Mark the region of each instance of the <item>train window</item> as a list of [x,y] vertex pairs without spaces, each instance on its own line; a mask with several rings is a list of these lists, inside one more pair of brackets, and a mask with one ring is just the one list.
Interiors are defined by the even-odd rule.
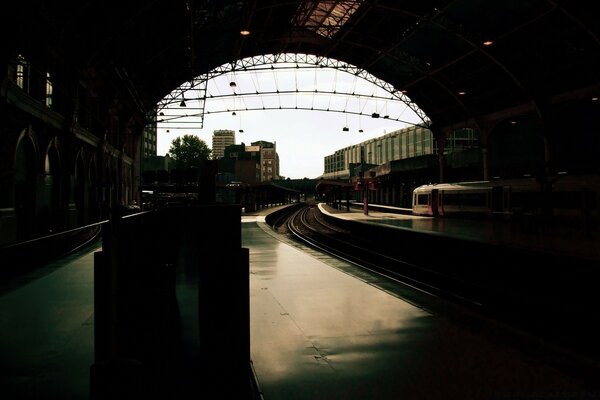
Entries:
[[450,193],[444,192],[444,205],[457,205],[480,206],[486,206],[486,193]]
[[429,204],[429,195],[427,194],[418,194],[417,197],[417,204],[420,205],[425,205]]

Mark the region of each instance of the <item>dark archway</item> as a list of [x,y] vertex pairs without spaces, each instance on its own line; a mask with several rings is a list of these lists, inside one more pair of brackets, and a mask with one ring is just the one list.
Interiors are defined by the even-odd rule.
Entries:
[[14,185],[15,201],[14,205],[17,222],[17,240],[23,240],[32,236],[34,231],[34,218],[36,206],[36,153],[34,143],[30,136],[24,133],[19,140],[16,148],[14,166]]
[[44,166],[44,203],[40,212],[39,227],[40,234],[50,233],[59,229],[62,224],[62,195],[61,197],[62,178],[59,153],[55,144],[51,144],[48,148],[45,159]]

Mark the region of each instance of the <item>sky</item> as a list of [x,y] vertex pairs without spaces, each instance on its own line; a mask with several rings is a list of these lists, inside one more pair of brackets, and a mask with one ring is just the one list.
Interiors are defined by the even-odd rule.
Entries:
[[[227,129],[236,131],[236,144],[263,140],[276,143],[276,149],[280,159],[280,175],[289,179],[315,178],[321,175],[324,169],[324,157],[342,148],[421,122],[414,112],[402,102],[381,100],[385,96],[390,97],[389,93],[354,75],[325,68],[313,70],[250,71],[225,74],[208,81],[205,108],[204,120],[201,129],[199,119],[189,116],[194,114],[194,91],[185,92],[187,108],[180,108],[176,102],[163,111],[165,115],[172,122],[158,124],[157,143],[157,155],[165,155],[168,151],[172,140],[185,134],[195,134],[211,148],[213,130]],[[278,106],[338,110],[347,110],[349,113],[291,109],[287,110],[271,109]],[[389,119],[370,117],[373,112],[389,115]],[[244,111],[248,109],[263,107],[267,110]],[[343,93],[364,94],[363,98]],[[278,90],[280,94],[266,94]],[[234,115],[229,110],[238,109]],[[230,82],[237,82],[234,88]],[[351,114],[360,112],[366,115]]]

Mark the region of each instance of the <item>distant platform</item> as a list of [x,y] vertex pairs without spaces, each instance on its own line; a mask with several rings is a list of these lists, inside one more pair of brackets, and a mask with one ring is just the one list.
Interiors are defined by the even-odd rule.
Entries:
[[403,211],[407,209],[397,209],[402,212],[384,212],[380,206],[372,206],[366,215],[362,209],[352,207],[347,211],[345,207],[337,209],[324,203],[319,203],[318,208],[324,213],[333,217],[367,223],[381,224],[393,228],[414,230],[463,239],[510,246],[520,248],[559,254],[600,261],[600,232],[590,232],[586,234],[581,228],[571,227],[529,224],[525,222],[520,223],[485,219],[466,219],[454,217],[429,217],[413,215]]

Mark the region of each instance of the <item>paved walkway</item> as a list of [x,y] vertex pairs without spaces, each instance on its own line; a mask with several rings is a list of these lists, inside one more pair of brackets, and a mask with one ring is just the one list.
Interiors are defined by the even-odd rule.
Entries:
[[319,209],[323,212],[337,218],[353,220],[369,223],[383,224],[402,229],[409,229],[471,240],[502,244],[511,246],[579,257],[600,261],[600,232],[590,232],[586,235],[582,228],[574,226],[570,227],[562,226],[544,226],[527,223],[509,223],[505,221],[495,221],[483,219],[463,219],[452,217],[442,217],[436,218],[370,210],[366,216],[361,209],[352,208],[348,211],[344,208],[339,210],[320,202]]
[[[408,289],[357,269],[345,263],[295,244],[271,232],[261,216],[244,216],[243,221],[243,246],[250,248],[251,282],[251,337],[252,359],[265,400],[318,399],[476,399],[509,398],[504,396],[553,396],[574,393],[585,393],[581,382],[498,340],[503,330],[491,330],[492,335],[483,334],[469,324],[468,317],[448,317],[453,313],[440,314],[425,304],[431,305],[434,298],[422,302]],[[453,310],[455,316],[461,311]]]
[[94,363],[93,342],[93,252],[100,248],[98,243],[23,277],[24,285],[6,289],[0,295],[0,398],[5,400],[28,399],[89,399],[89,367]]

